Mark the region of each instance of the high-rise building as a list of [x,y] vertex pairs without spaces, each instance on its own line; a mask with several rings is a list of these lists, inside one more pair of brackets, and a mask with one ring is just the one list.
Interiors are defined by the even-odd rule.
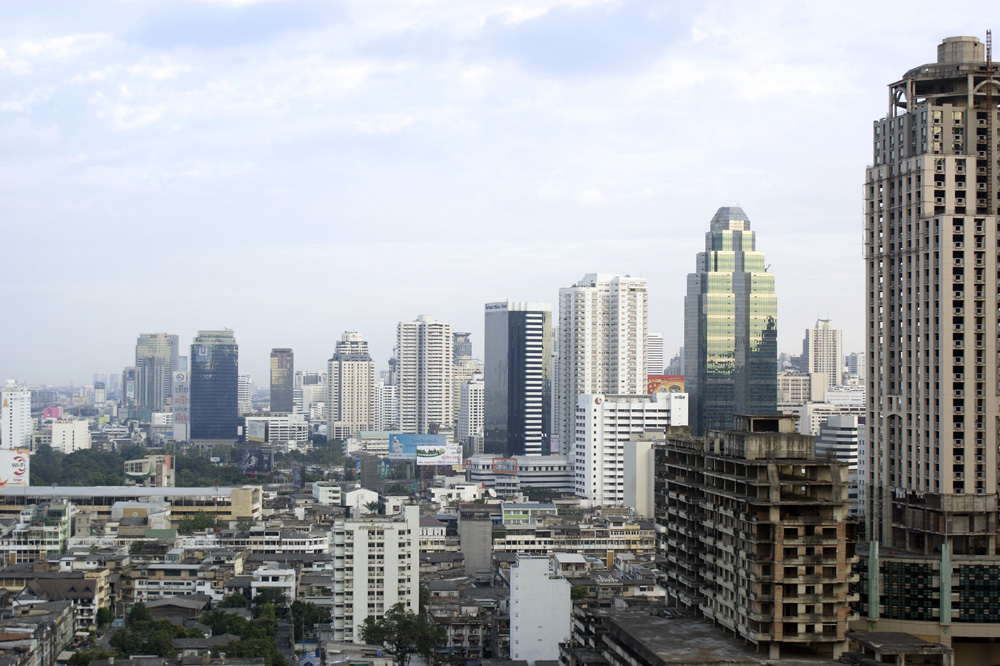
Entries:
[[399,412],[398,395],[398,387],[380,378],[376,384],[375,391],[375,431],[394,431],[398,429],[398,416]]
[[562,575],[553,575],[548,556],[517,553],[515,562],[510,568],[510,659],[533,665],[540,662],[553,662],[559,658],[559,643],[568,641],[571,634],[571,584]]
[[159,333],[141,334],[137,340],[135,351],[135,366],[137,370],[136,405],[139,409],[148,409],[152,411],[163,411],[172,393],[173,374],[177,368],[179,349],[178,335]]
[[251,374],[238,374],[237,401],[237,410],[240,415],[251,413],[254,411],[253,404],[253,399],[255,391]]
[[471,357],[460,357],[454,363],[452,369],[452,412],[457,420],[461,405],[461,388],[464,383],[471,380],[476,376],[482,374],[482,362]]
[[376,375],[375,364],[368,350],[368,344],[358,332],[345,332],[336,345],[334,354],[328,362],[328,396],[327,401],[330,417],[328,432],[330,438],[343,439],[352,437],[362,430],[374,430],[376,423]]
[[773,274],[768,273],[763,252],[756,250],[754,233],[750,228],[749,218],[740,207],[721,207],[711,221],[710,230],[706,235],[706,249],[697,256],[696,271],[688,275],[688,287],[685,299],[685,389],[690,395],[692,432],[697,436],[708,430],[729,430],[734,424],[734,415],[760,415],[776,413],[777,333],[777,311]]
[[289,413],[293,412],[293,392],[295,375],[294,370],[294,357],[293,350],[288,348],[273,348],[270,355],[270,385],[269,412]]
[[58,419],[52,423],[52,439],[51,446],[53,450],[68,454],[80,450],[91,449],[92,441],[88,421],[84,419],[69,419]]
[[460,359],[473,357],[473,347],[471,341],[471,332],[453,332],[453,362],[457,365]]
[[482,374],[477,374],[468,380],[462,383],[460,390],[461,394],[461,405],[457,418],[456,435],[462,444],[473,442],[482,437],[484,416],[484,379]]
[[195,439],[236,439],[238,432],[238,410],[240,385],[238,367],[238,348],[233,331],[227,330],[200,330],[191,347],[190,362],[190,438]]
[[830,320],[819,319],[813,329],[807,329],[803,340],[802,355],[806,364],[807,372],[811,374],[822,373],[826,375],[827,381],[826,386],[830,388],[843,385],[843,377],[842,331],[831,326]]
[[0,447],[7,449],[30,449],[32,440],[31,391],[25,387],[17,386],[14,380],[8,380],[0,393]]
[[543,455],[551,453],[551,305],[547,303],[517,302],[487,303],[485,307],[484,436],[484,451],[506,457],[517,455]]
[[[973,37],[950,37],[937,46],[937,61],[911,69],[889,87],[887,115],[874,123],[873,163],[866,171],[865,202],[867,414],[866,535],[871,543],[862,576],[876,583],[861,593],[861,616],[874,629],[886,625],[951,645],[955,650],[955,663],[989,663],[979,655],[996,653],[984,643],[1000,626],[1000,578],[986,574],[1000,567],[1000,525],[998,521],[998,289],[998,200],[997,135],[1000,128],[997,66],[988,68],[983,44]],[[927,585],[914,585],[914,562]]]
[[569,454],[575,441],[575,414],[578,396],[587,393],[640,395],[646,393],[647,383],[646,363],[647,301],[646,279],[609,274],[587,274],[572,287],[559,289],[558,369],[555,390],[554,418],[560,453]]
[[665,364],[663,332],[655,332],[653,333],[648,333],[646,343],[646,370],[647,374],[654,375],[664,374]]
[[404,433],[427,434],[433,429],[452,428],[454,419],[452,398],[453,340],[451,324],[435,321],[430,315],[420,315],[417,320],[400,322],[397,328],[397,344],[396,385],[398,389],[399,413],[399,430]]

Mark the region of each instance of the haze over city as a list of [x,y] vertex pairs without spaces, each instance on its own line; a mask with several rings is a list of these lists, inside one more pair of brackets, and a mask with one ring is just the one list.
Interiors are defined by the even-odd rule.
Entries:
[[270,348],[293,347],[297,368],[322,370],[343,330],[361,331],[381,368],[391,354],[397,322],[425,313],[473,333],[475,355],[482,356],[483,303],[507,299],[555,302],[559,290],[591,272],[619,272],[648,278],[650,331],[663,331],[668,360],[683,343],[684,284],[716,209],[731,204],[744,208],[777,282],[779,351],[799,352],[803,331],[822,316],[844,331],[844,351],[862,351],[864,318],[861,193],[865,166],[871,163],[871,120],[885,114],[888,84],[916,64],[935,61],[934,47],[944,35],[984,35],[991,5],[976,3],[942,29],[938,4],[797,3],[523,2],[230,2],[7,3],[0,24],[0,262],[3,266],[4,343],[0,348],[0,375],[31,383],[87,383],[94,372],[117,373],[131,361],[139,332],[176,332],[185,348],[198,329],[232,328],[240,345],[240,367],[264,385]]

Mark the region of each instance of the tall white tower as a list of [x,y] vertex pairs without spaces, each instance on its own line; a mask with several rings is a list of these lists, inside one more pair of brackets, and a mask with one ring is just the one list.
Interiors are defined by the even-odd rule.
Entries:
[[663,374],[665,366],[664,347],[664,342],[663,333],[657,332],[647,334],[646,353],[646,374],[655,375]]
[[369,354],[367,342],[357,332],[345,332],[337,343],[334,355],[328,362],[328,393],[327,402],[330,416],[329,437],[342,439],[354,436],[360,430],[374,430],[376,423],[376,376],[375,363]]
[[575,414],[578,396],[582,394],[646,394],[646,379],[647,293],[646,279],[610,274],[587,274],[572,287],[560,289],[558,342],[559,356],[554,405],[554,419],[561,454],[568,454],[575,438]]
[[803,345],[803,354],[808,373],[825,373],[827,377],[827,388],[843,385],[843,372],[842,331],[831,326],[830,320],[819,319],[814,328],[806,330]]
[[31,410],[31,392],[25,387],[20,387],[12,380],[8,380],[0,395],[0,418],[3,422],[0,426],[0,447],[7,449],[30,449],[32,433]]
[[452,428],[454,420],[452,395],[453,387],[453,333],[451,324],[435,321],[430,315],[420,315],[416,321],[399,322],[397,329],[397,365],[396,384],[398,388],[399,414],[399,430],[404,433],[427,434],[432,427]]

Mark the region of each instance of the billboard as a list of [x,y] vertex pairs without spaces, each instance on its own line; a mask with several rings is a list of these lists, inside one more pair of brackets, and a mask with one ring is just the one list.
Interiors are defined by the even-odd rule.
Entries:
[[378,460],[378,477],[382,479],[386,479],[390,477],[391,473],[391,464],[389,460]]
[[0,449],[0,486],[30,486],[29,478],[30,472],[30,451],[26,449]]
[[272,471],[273,450],[268,448],[250,446],[239,448],[238,459],[238,465],[240,470],[245,473],[261,473],[266,474]]
[[462,451],[460,446],[418,445],[416,455],[418,466],[442,465],[460,465],[462,461]]
[[389,436],[389,449],[387,457],[391,460],[412,460],[417,458],[418,447],[423,446],[443,448],[447,445],[447,438],[443,435],[423,435],[392,433]]
[[178,441],[187,441],[190,418],[190,389],[188,373],[183,371],[173,372],[172,387],[172,404],[174,431],[174,438]]
[[262,443],[266,441],[266,422],[263,420],[255,420],[247,419],[246,424],[246,439],[249,441]]
[[647,394],[651,394],[663,392],[672,393],[684,393],[684,375],[647,375]]
[[517,460],[513,458],[494,458],[492,462],[492,470],[494,474],[517,474],[518,470],[517,464]]

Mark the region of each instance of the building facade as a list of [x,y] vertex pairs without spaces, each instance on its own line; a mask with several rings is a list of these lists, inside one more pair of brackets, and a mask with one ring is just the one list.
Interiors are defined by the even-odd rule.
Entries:
[[482,437],[484,416],[484,381],[481,373],[462,383],[460,391],[461,395],[460,406],[457,420],[456,435],[463,444]]
[[270,355],[270,412],[290,413],[293,411],[294,367],[294,357],[293,350],[288,348],[273,348]]
[[842,330],[833,328],[829,320],[819,319],[814,328],[806,330],[803,342],[803,355],[807,368],[807,372],[812,374],[821,373],[827,377],[827,387],[841,386],[843,382],[843,372],[844,362],[842,346]]
[[135,366],[138,371],[138,379],[136,401],[139,408],[154,411],[163,411],[167,405],[172,394],[173,373],[177,370],[179,350],[178,335],[153,333],[151,334],[141,334],[137,340],[135,351]]
[[[998,311],[998,194],[997,143],[1000,82],[995,64],[989,69],[983,44],[973,37],[951,37],[939,44],[936,61],[910,70],[889,87],[888,113],[874,123],[872,165],[865,171],[865,249],[867,292],[867,397],[866,524],[870,558],[862,574],[872,585],[862,597],[862,615],[876,627],[911,632],[955,647],[955,663],[989,663],[977,654],[1000,629],[1000,578],[977,576],[1000,567],[1000,525],[998,521]],[[941,581],[926,589],[913,587],[893,588],[897,581],[915,579],[916,572]],[[964,581],[981,580],[973,589]]]
[[708,430],[725,430],[733,426],[735,414],[772,414],[776,412],[777,332],[777,309],[773,275],[767,271],[764,254],[756,249],[756,240],[747,215],[739,207],[722,207],[713,217],[706,238],[705,251],[697,255],[696,272],[689,274],[685,304],[685,387],[691,399],[691,428],[696,435]]
[[192,345],[190,359],[190,438],[195,439],[237,439],[239,390],[238,347],[233,332],[229,329],[213,331],[201,330]]
[[647,334],[646,351],[646,356],[647,374],[652,375],[664,374],[665,365],[664,348],[664,340],[662,331]]
[[342,439],[354,436],[359,431],[376,429],[376,375],[375,364],[368,350],[368,343],[356,332],[345,332],[336,345],[334,354],[328,362],[328,396],[327,401],[330,417],[328,437]]
[[575,413],[578,396],[584,394],[641,394],[646,392],[647,287],[645,278],[606,274],[587,274],[572,287],[559,289],[558,372],[556,378],[554,416],[560,453],[569,454],[575,440]]
[[397,357],[395,382],[398,389],[399,415],[399,432],[413,434],[429,434],[432,428],[452,428],[454,419],[452,394],[453,340],[451,324],[436,321],[428,315],[421,315],[417,320],[398,323],[396,349]]
[[7,449],[30,449],[32,441],[31,391],[25,387],[18,387],[13,380],[8,380],[0,393],[0,447]]
[[539,661],[557,660],[559,656],[559,643],[569,639],[571,619],[571,584],[564,577],[551,575],[548,556],[519,555],[510,572],[510,658],[515,661],[522,660],[531,665]]
[[551,306],[547,303],[515,302],[487,303],[485,307],[484,432],[484,452],[503,456],[528,455],[545,455],[551,452],[552,391],[551,386]]

